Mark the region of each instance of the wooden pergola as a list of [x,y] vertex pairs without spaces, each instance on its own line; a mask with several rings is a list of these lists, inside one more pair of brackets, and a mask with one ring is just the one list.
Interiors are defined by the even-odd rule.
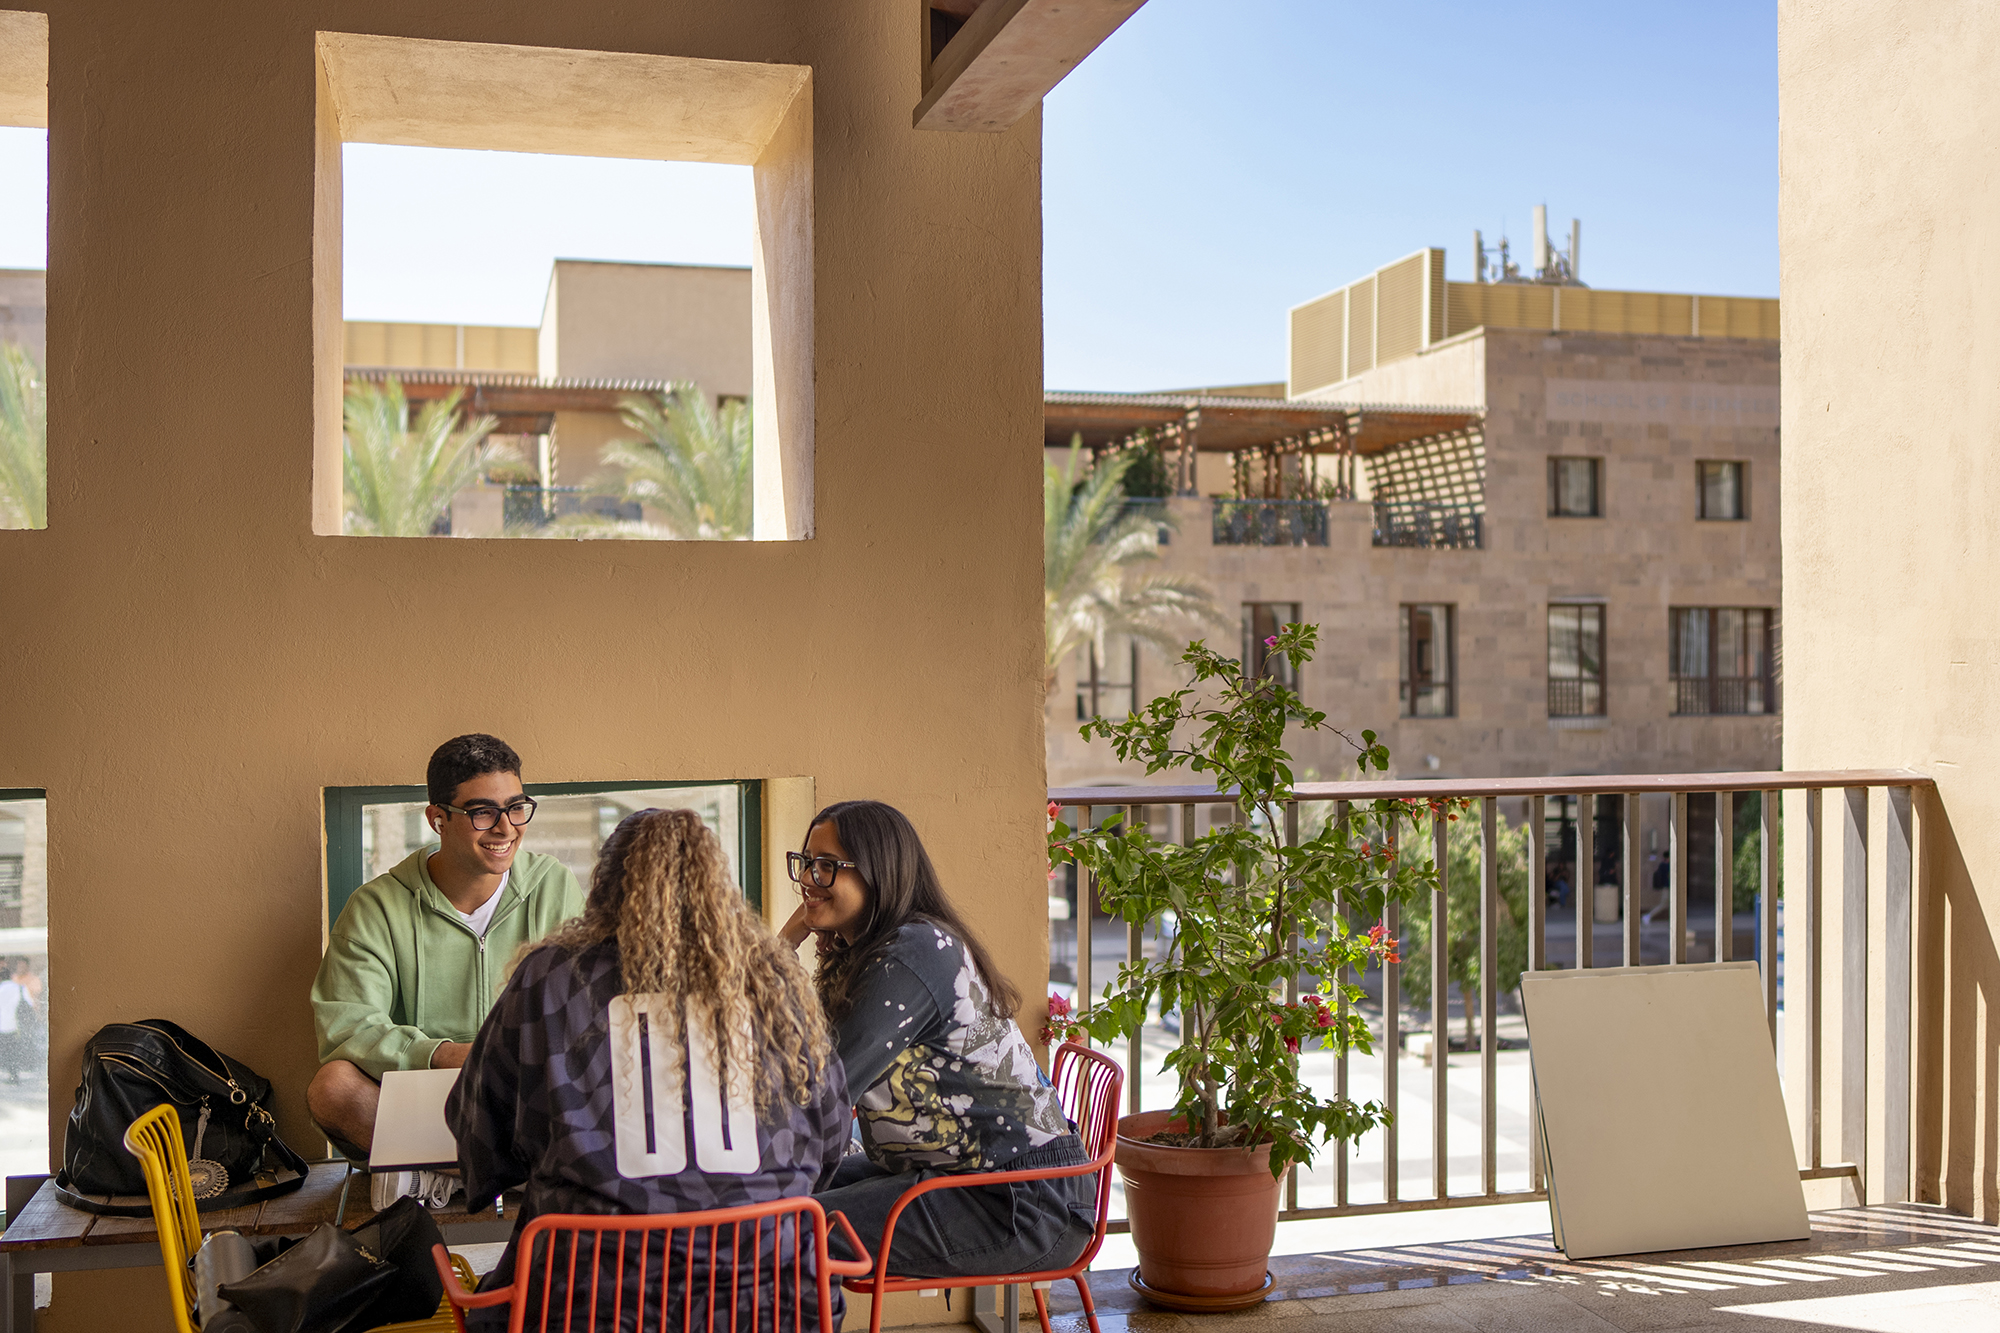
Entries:
[[447,396],[454,390],[464,391],[459,407],[469,415],[492,414],[500,420],[495,433],[511,435],[543,435],[552,431],[555,412],[595,412],[615,415],[627,397],[653,395],[673,390],[672,381],[637,379],[543,379],[517,373],[453,370],[347,367],[346,382],[382,383],[394,377],[412,404]]
[[1194,457],[1197,452],[1236,454],[1241,481],[1258,462],[1264,466],[1263,491],[1275,495],[1288,460],[1331,454],[1336,460],[1335,486],[1342,494],[1353,494],[1353,459],[1414,442],[1459,433],[1476,427],[1483,417],[1483,409],[1359,404],[1199,393],[1105,393],[1054,391],[1045,393],[1045,448],[1068,447],[1075,439],[1094,452],[1149,445],[1173,458],[1178,493],[1194,494]]

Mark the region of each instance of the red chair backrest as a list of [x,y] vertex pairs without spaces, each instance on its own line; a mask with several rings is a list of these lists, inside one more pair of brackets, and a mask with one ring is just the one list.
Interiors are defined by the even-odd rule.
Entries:
[[832,1333],[830,1277],[864,1265],[828,1261],[826,1216],[815,1199],[801,1196],[741,1207],[675,1215],[545,1215],[532,1219],[519,1238],[512,1291],[510,1333],[587,1333],[619,1329],[636,1314],[638,1328],[668,1327],[680,1333]]
[[1077,1042],[1065,1042],[1056,1050],[1051,1062],[1052,1076],[1067,1116],[1077,1127],[1085,1152],[1099,1165],[1096,1207],[1096,1236],[1084,1257],[1086,1263],[1103,1239],[1108,1220],[1111,1173],[1124,1073],[1112,1059]]

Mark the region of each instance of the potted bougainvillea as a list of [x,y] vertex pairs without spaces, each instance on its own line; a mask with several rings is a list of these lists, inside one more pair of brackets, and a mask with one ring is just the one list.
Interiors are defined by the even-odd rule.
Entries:
[[[1127,963],[1101,995],[1052,1009],[1050,1036],[1111,1042],[1132,1038],[1149,1018],[1178,1012],[1183,1040],[1164,1060],[1180,1084],[1174,1107],[1121,1119],[1116,1157],[1140,1262],[1132,1284],[1155,1303],[1192,1311],[1238,1308],[1263,1299],[1283,1174],[1329,1142],[1345,1142],[1387,1121],[1385,1107],[1320,1093],[1300,1074],[1300,1054],[1308,1047],[1371,1052],[1370,1033],[1357,1009],[1363,991],[1341,978],[1395,957],[1395,942],[1379,924],[1388,899],[1406,902],[1435,886],[1430,866],[1397,861],[1393,841],[1416,827],[1424,804],[1385,800],[1356,803],[1343,818],[1328,817],[1287,845],[1285,811],[1295,792],[1287,730],[1332,730],[1325,717],[1275,676],[1253,674],[1197,641],[1182,656],[1191,681],[1122,720],[1095,718],[1081,729],[1152,774],[1179,769],[1213,779],[1219,791],[1234,793],[1240,817],[1184,844],[1159,841],[1119,820],[1075,830],[1050,814],[1051,865],[1072,861],[1093,874],[1104,907],[1129,923],[1170,922],[1151,957]],[[1302,667],[1314,655],[1316,626],[1293,624],[1265,641],[1267,657]],[[1390,756],[1371,731],[1352,742],[1361,774],[1386,771]]]

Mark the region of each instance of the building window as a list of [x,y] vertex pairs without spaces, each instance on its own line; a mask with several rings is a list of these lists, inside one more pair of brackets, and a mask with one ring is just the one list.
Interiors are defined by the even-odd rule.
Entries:
[[1747,464],[1739,461],[1702,461],[1697,463],[1698,481],[1698,518],[1706,520],[1743,520],[1748,516]]
[[1604,716],[1604,607],[1600,604],[1551,604],[1548,609],[1548,712],[1551,717]]
[[1552,457],[1548,460],[1549,517],[1597,517],[1601,515],[1601,460],[1596,458]]
[[1670,671],[1675,687],[1676,715],[1730,715],[1775,713],[1777,709],[1775,686],[1775,613],[1769,608],[1733,608],[1681,607],[1670,609]]
[[1300,605],[1295,603],[1244,603],[1243,608],[1243,660],[1247,675],[1254,678],[1268,676],[1294,690],[1298,689],[1297,675],[1287,658],[1266,648],[1265,640],[1279,633],[1287,624],[1299,623]]
[[[645,782],[525,784],[525,791],[539,803],[533,820],[524,830],[524,847],[558,858],[586,887],[602,844],[624,816],[647,807],[693,809],[721,838],[730,873],[752,904],[761,908],[761,788],[756,781],[708,783]],[[325,789],[327,921],[333,923],[359,885],[389,870],[419,848],[438,840],[422,817],[428,794],[422,785]]]
[[1450,717],[1455,715],[1455,667],[1454,607],[1443,604],[1419,604],[1401,606],[1401,629],[1400,702],[1403,717]]
[[1079,722],[1106,715],[1126,716],[1138,707],[1139,644],[1137,639],[1127,639],[1122,645],[1109,641],[1101,657],[1095,642],[1087,644],[1079,668],[1076,685],[1076,715]]

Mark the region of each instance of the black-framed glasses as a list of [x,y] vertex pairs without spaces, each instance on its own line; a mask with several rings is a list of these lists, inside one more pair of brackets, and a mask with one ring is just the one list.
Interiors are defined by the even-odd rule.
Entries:
[[503,812],[511,825],[518,827],[527,825],[532,819],[537,808],[537,802],[532,798],[523,796],[504,807],[493,805],[480,805],[468,808],[461,808],[446,804],[439,807],[451,812],[465,815],[476,831],[486,831],[495,828]]
[[809,856],[801,852],[788,852],[787,857],[787,873],[791,880],[802,885],[809,882],[815,887],[823,889],[832,887],[840,869],[859,869],[856,862],[837,859],[827,855]]

